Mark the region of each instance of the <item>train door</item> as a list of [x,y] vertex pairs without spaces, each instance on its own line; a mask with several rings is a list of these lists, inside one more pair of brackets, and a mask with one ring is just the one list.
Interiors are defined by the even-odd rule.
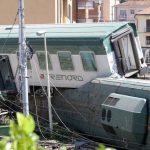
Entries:
[[112,43],[114,51],[116,57],[116,61],[118,68],[118,72],[120,75],[124,75],[125,77],[129,77],[135,74],[140,70],[138,70],[138,66],[137,59],[138,59],[137,55],[137,51],[136,49],[134,36],[132,31],[130,28],[125,30],[118,32],[120,33],[115,33],[112,37]]
[[9,58],[7,55],[0,55],[0,85],[1,83],[0,88],[0,90],[3,91],[12,91],[16,92],[16,85],[14,79],[13,72],[12,74],[12,69],[10,65]]
[[0,90],[4,89],[5,88],[3,79],[1,71],[0,72]]
[[125,64],[124,64],[125,66],[124,67],[126,68],[125,72],[131,70],[135,70],[136,68],[135,58],[133,52],[131,42],[129,35],[127,35],[118,40],[119,46],[121,50],[121,52],[122,58],[125,60],[123,60]]

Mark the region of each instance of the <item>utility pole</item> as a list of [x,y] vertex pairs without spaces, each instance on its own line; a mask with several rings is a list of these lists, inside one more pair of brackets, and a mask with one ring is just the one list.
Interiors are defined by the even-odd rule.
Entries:
[[21,97],[23,104],[23,112],[26,117],[29,115],[29,111],[28,94],[28,85],[27,68],[27,53],[26,49],[27,49],[26,45],[26,41],[24,29],[25,29],[24,20],[24,0],[19,0],[19,57],[20,73],[20,83],[21,93]]
[[47,90],[48,96],[47,94],[48,98],[48,106],[49,118],[49,122],[50,134],[52,135],[53,130],[53,126],[52,113],[52,108],[51,110],[52,107],[51,102],[50,83],[49,71],[48,60],[48,52],[47,48],[46,35],[46,31],[40,31],[36,33],[38,37],[39,36],[45,35],[44,36],[44,42],[45,56],[46,69],[47,77]]
[[50,91],[51,93],[50,88],[50,82],[49,73],[48,58],[47,46],[46,41],[46,32],[44,35],[44,41],[45,53],[46,65],[47,79],[47,85],[48,99],[48,103],[49,117],[49,124],[51,136],[53,131],[52,113],[51,106],[52,108],[51,103],[51,95]]

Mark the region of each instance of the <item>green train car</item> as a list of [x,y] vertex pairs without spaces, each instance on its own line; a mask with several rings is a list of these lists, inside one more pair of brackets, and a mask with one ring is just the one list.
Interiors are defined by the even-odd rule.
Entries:
[[[52,87],[52,104],[62,120],[67,126],[88,135],[89,136],[97,138],[114,146],[118,146],[125,149],[148,150],[150,149],[150,120],[149,118],[150,114],[149,110],[150,106],[150,81],[138,79],[139,77],[145,74],[147,67],[145,63],[135,25],[128,23],[116,22],[110,23],[78,24],[52,25],[26,25],[26,40],[33,50],[33,57],[28,62],[29,90],[32,93],[34,88],[36,93],[40,93],[42,87],[47,85],[46,76],[44,42],[44,37],[39,37],[36,33],[42,30],[45,30],[48,51],[50,79]],[[10,27],[12,26],[0,26],[0,59],[1,57],[0,65],[0,89],[10,91],[19,91],[18,52],[18,26]],[[57,115],[53,117],[57,120]]]

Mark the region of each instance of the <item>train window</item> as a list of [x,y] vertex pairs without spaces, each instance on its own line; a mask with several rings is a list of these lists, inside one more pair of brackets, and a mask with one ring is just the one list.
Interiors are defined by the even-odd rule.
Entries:
[[80,54],[81,58],[83,66],[83,67],[85,71],[97,71],[96,61],[95,60],[94,53],[92,52],[87,52],[84,51],[80,52]]
[[150,50],[148,48],[145,52],[145,61],[149,66],[150,62]]
[[[41,51],[38,51],[36,52],[39,64],[40,68],[40,69],[45,70],[46,70],[46,66],[45,57],[45,52]],[[52,65],[50,59],[50,57],[48,57],[48,62],[49,70],[52,70]],[[49,56],[49,55],[48,54],[48,56]]]
[[108,110],[107,115],[107,121],[110,122],[111,120],[111,115],[112,117],[111,112],[111,110]]
[[106,115],[106,109],[102,109],[102,119],[104,122]]
[[58,55],[60,64],[62,70],[74,70],[73,64],[71,56],[71,52],[65,51],[61,51],[57,53],[59,54]]

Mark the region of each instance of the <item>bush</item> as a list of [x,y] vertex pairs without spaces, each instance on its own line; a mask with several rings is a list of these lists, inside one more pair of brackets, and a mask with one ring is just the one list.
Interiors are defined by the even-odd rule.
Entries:
[[17,112],[16,115],[17,119],[17,123],[16,123],[13,121],[10,122],[10,130],[9,135],[10,136],[6,137],[0,141],[0,150],[33,150],[40,150],[43,148],[39,148],[37,143],[39,138],[33,131],[34,131],[35,127],[35,123],[31,115],[30,115],[27,117],[26,117],[21,113]]

